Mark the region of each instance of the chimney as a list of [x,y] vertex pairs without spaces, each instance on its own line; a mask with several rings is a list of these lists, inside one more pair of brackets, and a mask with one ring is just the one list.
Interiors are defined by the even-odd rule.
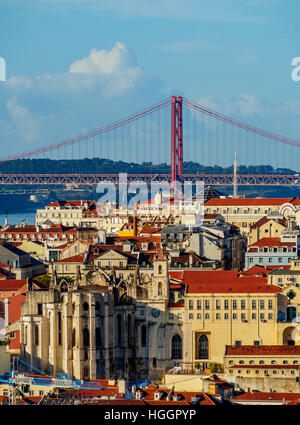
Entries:
[[137,236],[137,218],[135,214],[133,217],[133,228],[134,236]]

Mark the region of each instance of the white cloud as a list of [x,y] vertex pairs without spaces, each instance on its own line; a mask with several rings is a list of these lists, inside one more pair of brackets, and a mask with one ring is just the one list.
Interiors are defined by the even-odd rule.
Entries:
[[72,63],[67,73],[46,74],[31,78],[20,76],[12,76],[4,83],[0,85],[0,97],[2,101],[0,105],[0,146],[3,157],[30,149],[57,142],[65,138],[71,137],[124,117],[151,104],[156,103],[167,96],[163,91],[161,81],[150,76],[137,66],[133,56],[124,44],[118,42],[109,50],[100,50],[92,49],[88,56]]
[[253,116],[254,115],[262,112],[262,108],[259,99],[253,94],[240,94],[236,100],[236,104],[239,109],[240,114],[245,117]]
[[[116,42],[111,51],[103,50],[92,49],[88,57],[73,62],[70,66],[69,72],[101,74],[112,74],[122,72],[132,68],[132,58],[128,50],[124,44],[120,42]],[[140,69],[136,67],[137,71]]]

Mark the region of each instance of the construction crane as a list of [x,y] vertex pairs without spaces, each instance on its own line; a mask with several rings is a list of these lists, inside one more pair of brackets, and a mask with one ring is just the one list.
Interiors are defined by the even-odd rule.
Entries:
[[[1,376],[0,377],[0,383],[7,383],[10,387],[10,404],[16,404],[16,390],[19,386],[26,385],[33,385],[66,389],[104,390],[105,388],[99,382],[80,380],[72,379],[71,374],[65,373],[60,373],[56,376],[53,377],[32,366],[32,365],[17,357],[13,357],[12,363],[10,371]],[[45,376],[41,377],[31,376],[22,372],[19,372],[19,363],[23,364]],[[21,394],[22,394],[22,390],[18,389]]]

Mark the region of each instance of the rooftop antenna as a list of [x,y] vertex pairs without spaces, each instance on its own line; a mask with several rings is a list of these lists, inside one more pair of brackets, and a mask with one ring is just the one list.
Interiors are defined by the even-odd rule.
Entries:
[[237,154],[235,151],[234,168],[233,185],[233,198],[237,198],[237,166],[238,168],[237,159]]

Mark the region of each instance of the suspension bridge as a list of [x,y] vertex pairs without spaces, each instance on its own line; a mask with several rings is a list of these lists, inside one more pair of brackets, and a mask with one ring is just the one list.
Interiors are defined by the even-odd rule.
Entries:
[[[300,142],[237,120],[182,97],[173,97],[114,122],[89,131],[83,134],[25,152],[9,155],[0,159],[0,185],[57,185],[84,186],[110,182],[117,183],[119,176],[116,168],[118,164],[128,163],[127,178],[129,183],[137,181],[166,183],[203,181],[206,185],[231,185],[235,182],[233,172],[227,173],[223,171],[232,166],[234,156],[237,152],[239,163],[254,170],[237,174],[236,181],[238,185],[296,186],[300,184],[298,171],[300,156]],[[102,172],[98,169],[80,169],[82,159],[103,159],[105,165],[112,163],[113,170]],[[59,167],[55,170],[49,169],[40,170],[41,164],[49,164],[48,160],[56,161],[64,164],[63,172]],[[266,165],[266,172],[254,173],[255,167],[262,168],[262,164]],[[147,172],[137,172],[137,168],[147,168]],[[214,171],[220,167],[220,172],[210,172]],[[20,172],[10,172],[20,168]],[[171,171],[166,174],[166,167]]]

